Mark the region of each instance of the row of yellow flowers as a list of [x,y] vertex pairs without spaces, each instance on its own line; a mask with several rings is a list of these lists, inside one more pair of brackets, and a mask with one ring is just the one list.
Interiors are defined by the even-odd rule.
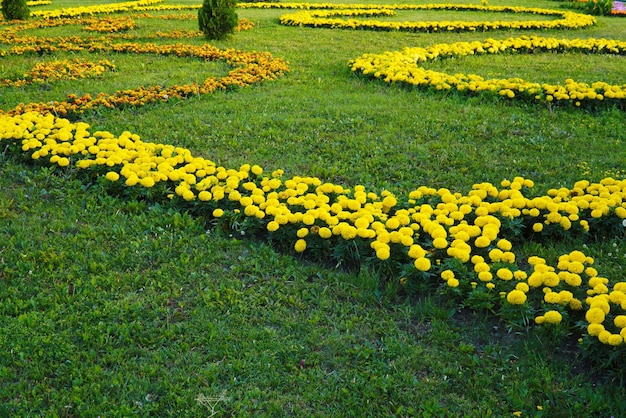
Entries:
[[[87,32],[106,33],[108,40],[118,39],[131,40],[161,39],[165,38],[172,39],[191,38],[204,36],[200,30],[176,30],[165,32],[159,31],[139,36],[121,32],[129,31],[137,27],[136,19],[160,19],[169,20],[173,19],[190,20],[197,19],[197,15],[186,14],[168,15],[155,15],[144,12],[121,17],[100,17],[92,16],[86,18],[78,16],[76,17],[41,19],[6,23],[3,31],[0,35],[0,43],[11,44],[30,42],[38,42],[41,38],[25,37],[16,35],[20,32],[36,29],[75,25],[83,26],[83,30]],[[235,31],[238,32],[252,29],[255,26],[253,22],[245,18],[239,18]]]
[[337,16],[360,16],[361,10],[357,7],[346,9],[341,8],[337,10],[312,12],[307,10],[292,14],[283,15],[280,19],[281,23],[286,25],[331,28],[399,31],[422,32],[453,31],[486,31],[500,29],[571,29],[580,28],[595,24],[596,20],[592,16],[572,12],[533,8],[500,6],[487,6],[460,4],[424,4],[426,5],[379,6],[375,8],[371,6],[367,6],[366,10],[374,11],[379,10],[381,15],[388,16],[390,10],[439,10],[476,11],[496,13],[503,12],[525,14],[533,14],[551,16],[561,16],[559,20],[479,21],[434,21],[428,22],[418,21],[414,22],[378,21],[374,20],[344,19],[337,18]]
[[[507,6],[493,6],[462,4],[387,5],[308,3],[281,3],[260,2],[256,3],[239,3],[238,8],[260,8],[305,9],[303,12],[281,16],[281,23],[289,25],[303,26],[382,30],[430,31],[484,31],[498,29],[568,29],[579,28],[595,24],[595,18],[588,15],[567,11]],[[369,15],[389,15],[396,10],[447,10],[529,14],[562,17],[556,20],[486,21],[399,22],[368,21],[333,19],[334,16],[363,16],[362,10],[369,10]],[[135,11],[160,11],[197,9],[201,5],[162,5],[162,0],[141,0],[133,2],[115,3],[107,5],[87,6],[49,11],[37,11],[32,13],[35,17],[50,18],[72,17],[108,13]],[[333,10],[324,12],[308,12],[314,9]]]
[[6,79],[0,80],[0,87],[20,87],[28,84],[39,83],[47,83],[62,80],[75,80],[83,78],[90,78],[97,77],[108,71],[114,71],[115,67],[109,60],[100,60],[96,63],[83,60],[77,58],[72,60],[60,60],[49,62],[44,62],[36,64],[32,69],[21,77],[16,79]]
[[424,69],[419,63],[435,60],[475,55],[507,53],[513,54],[547,52],[557,53],[578,52],[590,54],[626,55],[626,41],[599,39],[559,39],[532,36],[499,40],[489,39],[485,41],[461,42],[446,44],[438,44],[425,48],[406,48],[401,51],[386,52],[379,54],[366,54],[350,62],[352,71],[383,80],[388,83],[404,83],[408,85],[470,93],[491,92],[507,98],[522,98],[534,101],[572,103],[578,106],[586,102],[608,101],[622,107],[626,102],[626,85],[612,85],[600,81],[590,84],[575,81],[571,79],[566,80],[564,85],[557,85],[527,81],[519,78],[501,79],[488,79],[472,74],[450,74]]
[[236,170],[222,167],[183,148],[169,145],[143,142],[138,135],[127,132],[117,136],[109,132],[91,132],[89,124],[71,122],[48,113],[28,112],[21,115],[0,115],[0,139],[14,143],[35,160],[93,172],[108,180],[112,187],[161,191],[182,204],[190,204],[216,218],[243,218],[251,232],[265,232],[270,240],[277,239],[291,241],[295,252],[328,251],[347,242],[370,250],[371,259],[381,263],[392,262],[404,264],[403,284],[440,277],[450,289],[467,293],[486,292],[498,295],[511,306],[536,305],[538,324],[557,324],[570,312],[581,312],[588,324],[588,334],[607,344],[620,346],[626,336],[626,282],[612,283],[592,267],[593,259],[578,251],[563,255],[555,267],[538,257],[528,258],[531,271],[522,270],[513,249],[510,220],[527,226],[527,233],[541,234],[546,227],[578,234],[607,224],[621,228],[626,216],[626,181],[607,178],[598,183],[579,181],[571,188],[552,189],[544,196],[530,197],[533,181],[519,177],[503,181],[499,188],[489,183],[477,184],[466,194],[421,186],[402,198],[389,191],[373,192],[360,185],[348,188],[309,177],[283,178],[281,169],[265,176],[261,167],[245,165]]
[[[21,30],[36,24],[28,23],[13,28],[0,34],[0,42],[15,45],[9,49],[0,51],[0,56],[34,53],[40,54],[63,50],[68,51],[85,51],[93,53],[109,52],[122,53],[170,55],[213,61],[221,60],[232,66],[232,70],[224,77],[209,77],[202,83],[193,83],[168,87],[158,86],[140,87],[112,93],[99,93],[95,98],[88,94],[81,97],[69,95],[66,100],[43,103],[20,104],[8,113],[14,114],[34,110],[45,112],[53,112],[60,115],[74,115],[99,107],[117,108],[127,106],[141,106],[146,104],[184,98],[195,95],[207,94],[216,90],[248,85],[279,77],[290,71],[287,63],[265,52],[248,52],[233,50],[221,50],[206,44],[198,46],[184,44],[164,45],[131,42],[119,43],[112,42],[110,37],[86,37],[51,38],[32,36],[21,36],[16,30]],[[72,19],[64,19],[62,23],[71,24]]]

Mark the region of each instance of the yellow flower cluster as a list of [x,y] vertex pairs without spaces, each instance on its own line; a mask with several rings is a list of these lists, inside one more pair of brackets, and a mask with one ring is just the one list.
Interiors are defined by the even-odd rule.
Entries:
[[[465,195],[442,188],[417,187],[404,199],[386,190],[377,194],[360,185],[347,188],[311,177],[283,178],[281,169],[264,176],[262,167],[245,165],[236,170],[222,167],[181,147],[143,142],[138,135],[126,132],[116,136],[108,132],[91,132],[88,123],[76,123],[48,114],[29,112],[21,115],[0,115],[0,139],[16,142],[35,160],[46,160],[61,167],[70,166],[104,172],[109,181],[122,183],[124,187],[138,186],[152,188],[162,183],[174,192],[171,197],[215,208],[215,217],[235,212],[256,220],[270,234],[286,232],[293,237],[293,249],[298,252],[306,251],[309,245],[325,241],[329,244],[353,240],[368,243],[373,255],[381,261],[389,259],[411,264],[419,274],[429,274],[448,259],[470,266],[471,276],[459,276],[449,269],[440,272],[441,277],[451,289],[471,283],[497,293],[507,288],[505,301],[513,305],[525,304],[532,293],[543,292],[542,303],[557,307],[537,317],[536,323],[558,323],[563,319],[559,309],[581,310],[588,305],[590,333],[598,330],[611,310],[626,309],[622,282],[610,287],[608,279],[598,277],[591,258],[578,251],[562,256],[556,268],[549,266],[539,256],[527,259],[533,270],[527,273],[517,266],[511,242],[503,237],[503,223],[508,219],[537,219],[548,225],[557,222],[564,230],[576,223],[587,228],[591,218],[626,219],[626,181],[607,178],[598,183],[579,181],[570,189],[551,189],[546,195],[532,198],[526,195],[533,187],[533,181],[519,177],[503,181],[499,188],[489,183],[477,184]],[[600,341],[617,345],[617,333],[608,334],[598,331]],[[586,292],[587,299],[574,296]],[[595,307],[604,312],[602,318]]]
[[[88,51],[94,53],[107,52],[170,55],[213,61],[219,60],[224,61],[234,68],[224,77],[209,77],[202,83],[193,83],[167,87],[157,86],[139,87],[109,94],[103,92],[94,97],[87,95],[80,97],[69,95],[66,100],[43,103],[21,104],[7,113],[14,114],[35,110],[42,112],[53,112],[59,115],[75,115],[99,107],[117,108],[127,106],[141,106],[148,103],[163,102],[173,99],[181,99],[194,95],[206,94],[236,86],[244,87],[256,83],[277,78],[290,71],[287,63],[265,52],[248,52],[229,49],[221,50],[206,44],[197,46],[184,44],[160,45],[149,43],[113,43],[111,37],[91,38],[72,37],[66,38],[51,38],[31,36],[19,36],[19,31],[41,25],[57,26],[76,23],[74,18],[42,21],[15,26],[0,34],[0,42],[15,45],[7,51],[0,51],[0,55],[17,55],[27,53],[46,53],[60,50],[77,51]],[[251,26],[244,21],[243,28]]]
[[486,54],[509,53],[513,54],[547,52],[555,53],[578,52],[589,54],[607,54],[622,55],[626,54],[626,41],[600,39],[560,39],[531,36],[499,40],[489,39],[484,41],[462,42],[447,44],[438,44],[425,48],[406,48],[401,51],[387,52],[380,54],[366,54],[350,62],[352,71],[393,83],[397,82],[439,90],[454,90],[467,93],[492,92],[506,98],[524,98],[534,101],[569,103],[579,106],[583,103],[605,101],[623,106],[626,101],[626,85],[613,85],[603,82],[596,82],[592,84],[577,82],[571,79],[566,80],[564,85],[554,85],[531,82],[517,78],[503,79],[485,79],[479,75],[469,74],[449,74],[428,70],[420,66],[419,62],[457,57]]
[[120,17],[116,18],[99,18],[83,19],[83,30],[85,31],[103,33],[110,33],[123,32],[134,29],[136,25],[134,20],[128,17]]
[[137,0],[139,1],[134,1],[118,3],[113,3],[104,5],[84,6],[44,11],[35,11],[31,12],[31,16],[34,17],[47,19],[68,17],[85,16],[93,15],[103,13],[114,13],[131,11],[135,11],[139,8],[161,3],[164,0]]
[[[571,12],[536,8],[501,6],[488,6],[465,4],[386,5],[343,4],[279,3],[242,3],[237,6],[243,8],[257,8],[304,9],[300,12],[281,16],[280,21],[286,25],[349,29],[361,29],[422,32],[453,31],[483,31],[503,29],[572,29],[585,27],[596,23],[595,18],[589,15]],[[340,19],[335,16],[353,17],[358,16],[371,16],[380,15],[389,16],[393,10],[438,10],[475,11],[501,13],[513,13],[552,16],[560,16],[562,19],[552,20],[489,21],[454,21],[410,22],[366,21],[354,19]],[[315,9],[332,10],[323,12],[310,12]]]
[[47,83],[65,79],[66,80],[75,80],[83,78],[90,78],[99,76],[108,71],[115,71],[115,66],[107,60],[101,60],[97,63],[94,63],[76,58],[72,60],[63,60],[48,62],[38,63],[27,73],[21,78],[13,80],[9,79],[0,80],[0,87],[20,87],[28,84],[37,83]]

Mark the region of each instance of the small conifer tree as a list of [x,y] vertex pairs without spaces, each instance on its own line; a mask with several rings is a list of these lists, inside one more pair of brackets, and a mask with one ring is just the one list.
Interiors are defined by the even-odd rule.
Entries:
[[26,20],[30,16],[30,12],[28,8],[25,0],[2,0],[2,14],[5,20]]
[[237,0],[204,0],[201,8],[198,13],[199,28],[204,34],[207,39],[222,39],[228,35],[233,33],[238,23],[238,17],[235,11]]

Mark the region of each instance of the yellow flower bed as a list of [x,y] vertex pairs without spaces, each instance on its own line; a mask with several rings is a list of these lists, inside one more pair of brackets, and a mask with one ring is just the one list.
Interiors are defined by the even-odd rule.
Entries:
[[[105,52],[170,55],[213,61],[221,60],[234,67],[225,77],[209,77],[201,83],[194,83],[164,87],[160,85],[134,88],[112,93],[101,92],[95,98],[88,94],[83,96],[69,95],[65,100],[42,103],[21,104],[6,113],[17,114],[34,110],[41,112],[53,112],[61,116],[81,114],[88,110],[100,107],[117,108],[128,106],[142,106],[149,103],[166,102],[172,99],[183,99],[195,95],[206,94],[236,86],[242,87],[279,77],[290,71],[287,63],[265,52],[249,52],[233,50],[221,50],[208,44],[197,46],[185,44],[161,45],[150,43],[136,43],[132,42],[116,43],[112,36],[93,38],[70,37],[66,38],[54,38],[20,35],[21,31],[35,28],[76,24],[77,20],[73,18],[62,18],[50,20],[41,20],[10,26],[0,34],[0,42],[15,45],[7,51],[0,51],[0,56],[19,55],[30,53],[43,54],[61,50],[72,51]],[[160,37],[175,37],[194,36],[194,33],[156,34]],[[241,30],[251,27],[251,22],[243,20]],[[94,19],[88,18],[84,23],[93,25]],[[128,39],[133,39],[129,36],[121,35]]]
[[27,73],[21,78],[13,80],[9,79],[0,80],[0,87],[20,87],[28,84],[53,82],[60,80],[75,80],[83,78],[91,78],[99,76],[105,72],[115,70],[115,66],[107,60],[101,60],[97,63],[94,63],[79,59],[64,60],[40,63],[36,65]]
[[[88,123],[74,123],[48,113],[28,112],[21,115],[0,115],[0,139],[17,145],[34,160],[98,173],[114,187],[175,191],[168,197],[213,214],[215,218],[244,217],[252,233],[265,232],[270,240],[280,238],[292,242],[294,252],[327,251],[348,241],[369,249],[372,258],[381,262],[392,259],[407,266],[403,283],[408,286],[415,280],[428,280],[439,274],[451,289],[497,293],[512,306],[524,305],[531,299],[545,310],[536,319],[537,324],[557,324],[566,312],[585,311],[590,333],[606,344],[621,345],[626,334],[626,282],[613,283],[592,268],[594,260],[579,251],[563,255],[555,267],[538,257],[527,259],[532,268],[527,271],[517,264],[509,221],[530,225],[537,223],[560,230],[582,233],[603,222],[622,225],[626,216],[626,180],[607,178],[598,183],[578,182],[571,188],[554,189],[542,196],[531,196],[533,181],[519,177],[502,182],[500,188],[488,183],[477,184],[466,194],[420,186],[404,197],[385,190],[379,194],[358,185],[348,188],[309,177],[283,178],[281,169],[265,176],[262,167],[245,165],[237,169],[222,167],[181,147],[142,141],[138,135],[127,132],[117,136],[109,132],[92,132]],[[462,274],[441,266],[465,266]]]
[[[291,3],[239,3],[238,8],[276,8],[285,9],[292,8],[305,10],[300,12],[281,16],[280,21],[286,25],[331,28],[422,32],[453,31],[483,31],[503,29],[572,29],[585,27],[596,23],[595,18],[589,15],[573,12],[544,9],[507,6],[488,6],[465,4],[386,5]],[[398,22],[352,19],[352,17],[380,15],[389,16],[396,10],[439,10],[472,11],[499,13],[513,13],[562,17],[561,19],[551,20],[489,21],[462,21]],[[338,16],[350,17],[351,19],[340,19]],[[309,11],[316,9],[325,11]]]
[[406,48],[401,51],[385,52],[381,54],[366,54],[350,62],[352,71],[371,77],[381,79],[388,83],[399,83],[445,91],[452,90],[467,93],[492,92],[505,98],[560,103],[571,103],[577,106],[586,103],[596,103],[604,100],[624,108],[626,101],[626,85],[613,85],[603,82],[596,82],[592,84],[577,82],[571,79],[566,80],[564,85],[541,84],[517,78],[503,79],[486,79],[476,74],[449,74],[428,70],[420,66],[421,62],[454,57],[506,53],[513,54],[547,52],[557,53],[578,52],[589,54],[607,54],[622,55],[626,54],[626,41],[599,39],[558,39],[532,36],[499,40],[489,39],[485,41],[463,42],[448,44],[439,44],[424,48]]

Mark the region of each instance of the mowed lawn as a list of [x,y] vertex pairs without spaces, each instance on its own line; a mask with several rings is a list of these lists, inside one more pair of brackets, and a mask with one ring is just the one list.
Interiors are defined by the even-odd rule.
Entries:
[[[621,348],[581,344],[575,326],[567,330],[505,323],[489,308],[451,300],[440,287],[411,293],[386,269],[280,251],[284,246],[250,237],[239,224],[225,230],[209,217],[195,216],[184,207],[106,191],[104,182],[75,169],[62,169],[31,160],[3,138],[0,149],[0,416],[94,416],[306,416],[335,417],[394,416],[473,417],[540,416],[551,417],[626,416]],[[582,180],[623,179],[626,172],[626,116],[622,107],[579,108],[406,87],[367,79],[351,72],[348,62],[364,54],[447,43],[534,35],[570,39],[602,38],[626,41],[625,18],[597,16],[597,25],[575,30],[505,30],[488,32],[418,33],[290,27],[279,24],[279,17],[292,10],[238,9],[238,16],[254,22],[254,27],[210,44],[221,49],[267,52],[288,62],[289,74],[251,86],[133,108],[92,110],[76,117],[96,131],[131,132],[146,142],[178,145],[229,169],[256,163],[268,173],[282,169],[285,177],[310,176],[347,187],[361,185],[377,193],[388,190],[402,197],[422,185],[466,194],[475,184],[522,177],[534,180],[537,196]],[[22,103],[62,100],[69,94],[88,95],[154,85],[181,85],[228,73],[226,63],[148,54],[67,52],[61,50],[47,54],[8,54],[0,59],[0,79],[20,77],[38,63],[63,59],[109,60],[116,68],[97,77],[0,88],[0,109],[7,111]],[[543,53],[520,55],[475,56],[424,63],[428,69],[493,77],[517,77],[542,83],[564,83],[565,79],[626,85],[626,64],[624,55]],[[600,275],[615,283],[625,277],[626,247],[621,231],[614,234],[515,241],[517,260],[537,255],[556,265],[559,255],[579,249],[592,258]],[[124,13],[136,21],[132,42],[205,44],[203,37],[168,38],[154,33],[197,29],[196,10]],[[431,10],[398,12],[390,21],[550,19],[525,15]],[[91,35],[75,25],[24,30],[25,35],[54,37]],[[569,10],[573,3],[531,0],[522,6]],[[70,0],[53,0],[51,5],[31,6],[32,11],[76,7]],[[116,3],[96,0],[80,2],[84,6]],[[200,4],[192,0],[167,1],[162,4]],[[488,5],[517,5],[501,0]],[[2,52],[14,45],[0,44]]]

